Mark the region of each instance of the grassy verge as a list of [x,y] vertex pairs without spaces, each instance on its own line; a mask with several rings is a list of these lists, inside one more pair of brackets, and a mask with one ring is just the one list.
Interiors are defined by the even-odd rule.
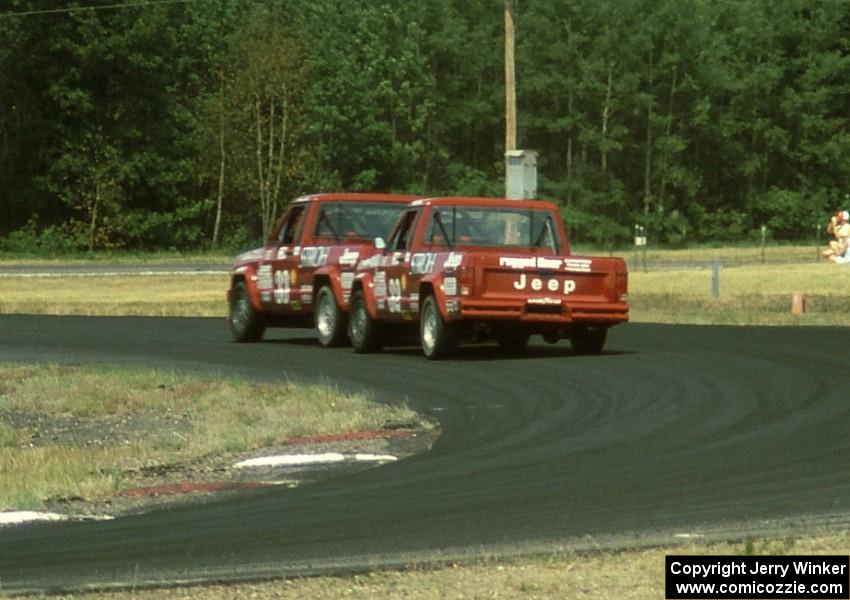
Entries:
[[229,281],[227,273],[212,275],[187,273],[178,275],[116,275],[77,277],[0,277],[0,314],[33,314],[123,316],[223,316],[226,312],[225,292]]
[[[280,443],[289,438],[312,434],[328,434],[356,430],[375,430],[389,421],[418,422],[416,414],[409,409],[379,404],[360,394],[344,394],[330,386],[290,384],[256,384],[237,380],[122,368],[38,366],[0,366],[0,508],[38,508],[46,499],[80,497],[91,500],[115,495],[128,485],[123,474],[129,471],[182,462],[210,455],[243,452]],[[96,446],[90,437],[76,435],[80,430],[95,431]],[[43,423],[61,425],[41,432]]]
[[[850,286],[850,270],[831,263],[814,264],[760,265],[721,268],[719,274],[719,298],[712,296],[712,269],[681,269],[630,273],[630,320],[637,322],[693,323],[704,324],[815,325],[850,325],[850,303],[846,291]],[[792,296],[797,291],[806,296],[806,313],[802,315],[791,315]]]
[[324,577],[275,581],[266,583],[159,590],[138,590],[116,593],[91,593],[72,597],[81,600],[137,600],[199,598],[205,600],[248,597],[261,598],[335,600],[339,598],[368,599],[449,599],[520,598],[561,600],[567,598],[620,598],[655,600],[664,597],[664,556],[669,554],[748,555],[775,555],[846,554],[850,543],[850,534],[830,534],[807,539],[754,540],[734,544],[692,545],[613,553],[599,552],[577,554],[565,553],[505,560],[495,559],[431,568],[411,568],[405,571],[378,571],[346,578]]
[[[710,249],[655,251],[652,259],[665,268],[646,272],[634,268],[630,274],[631,321],[636,322],[719,324],[802,325],[850,325],[850,302],[846,294],[850,280],[850,268],[829,263],[802,262],[785,264],[760,264],[752,254],[759,249]],[[10,276],[0,277],[0,314],[144,315],[149,316],[223,316],[226,311],[224,293],[229,283],[227,274],[188,274],[34,277]],[[740,266],[727,266],[720,269],[720,298],[712,297],[712,270],[699,261],[715,254],[736,264],[750,261]],[[791,315],[791,294],[799,291],[806,295],[807,313],[801,316]],[[812,253],[812,248],[790,247],[781,250],[786,258]],[[685,264],[700,265],[695,268],[681,267]]]

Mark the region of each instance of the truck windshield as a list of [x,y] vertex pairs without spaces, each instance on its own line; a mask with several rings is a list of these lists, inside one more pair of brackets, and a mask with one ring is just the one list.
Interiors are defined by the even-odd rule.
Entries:
[[406,208],[406,204],[400,203],[372,202],[326,202],[321,205],[315,226],[314,238],[328,238],[336,241],[356,239],[370,241],[377,237],[386,237],[402,211]]
[[520,209],[458,206],[439,206],[432,210],[426,232],[425,244],[451,247],[457,245],[529,248],[541,248],[555,253],[559,252],[560,243],[552,213],[545,209]]

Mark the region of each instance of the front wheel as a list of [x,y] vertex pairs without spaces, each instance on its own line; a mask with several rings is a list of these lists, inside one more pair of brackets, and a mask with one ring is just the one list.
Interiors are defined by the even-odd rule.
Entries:
[[333,347],[342,345],[346,342],[345,317],[336,302],[335,296],[330,286],[326,285],[319,290],[316,300],[315,319],[315,328],[317,337],[321,345],[325,347]]
[[457,333],[454,324],[445,322],[442,317],[435,297],[431,295],[426,298],[421,310],[420,327],[421,346],[426,357],[430,359],[439,359],[447,356],[453,351],[457,344]]
[[573,350],[578,354],[587,355],[596,355],[601,352],[605,344],[607,336],[607,328],[603,327],[583,327],[574,332],[571,342]]
[[363,291],[359,289],[352,294],[350,304],[349,325],[348,329],[351,342],[356,353],[366,353],[377,352],[382,348],[383,342],[381,338],[380,324],[372,318],[368,311]]
[[247,288],[243,281],[239,281],[233,287],[229,311],[229,323],[232,336],[235,341],[240,343],[257,342],[262,339],[265,329],[265,322],[262,315],[255,310],[251,303]]

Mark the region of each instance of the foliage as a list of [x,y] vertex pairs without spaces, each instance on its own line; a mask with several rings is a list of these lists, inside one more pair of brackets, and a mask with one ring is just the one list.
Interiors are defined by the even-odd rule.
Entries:
[[[145,4],[90,1],[102,10],[73,9],[51,14],[8,16],[30,10],[70,6],[57,0],[8,0],[0,13],[0,237],[1,247],[196,248],[223,240],[258,241],[289,198],[312,191],[365,190],[442,194],[502,195],[504,166],[503,3],[493,0],[358,3],[339,0],[287,0]],[[805,239],[843,203],[850,183],[850,134],[847,98],[850,87],[850,4],[828,0],[767,0],[758,3],[699,0],[526,0],[516,5],[519,145],[539,150],[540,194],[563,205],[574,237],[609,244],[629,241],[634,224],[644,224],[657,241],[673,245],[760,237],[763,224],[776,239]]]

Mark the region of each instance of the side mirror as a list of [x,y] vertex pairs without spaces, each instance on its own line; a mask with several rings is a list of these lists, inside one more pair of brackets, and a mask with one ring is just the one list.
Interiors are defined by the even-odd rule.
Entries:
[[376,237],[373,241],[373,243],[374,247],[378,250],[383,250],[386,248],[386,244],[385,240],[381,237]]

